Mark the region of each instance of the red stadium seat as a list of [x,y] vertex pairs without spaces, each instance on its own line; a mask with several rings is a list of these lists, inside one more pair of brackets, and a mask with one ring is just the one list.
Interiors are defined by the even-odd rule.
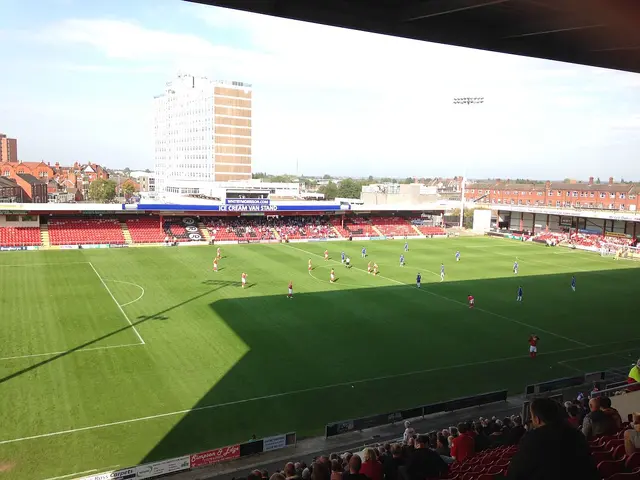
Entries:
[[627,470],[634,470],[640,467],[640,453],[634,453],[626,459],[625,465]]
[[623,471],[625,467],[625,462],[624,458],[619,460],[606,460],[598,463],[597,468],[602,478],[607,478],[615,474]]
[[40,228],[38,227],[0,227],[0,246],[7,247],[36,246],[41,245]]
[[124,244],[125,240],[120,223],[117,219],[105,217],[54,217],[49,220],[49,234],[51,245],[77,245],[100,244]]

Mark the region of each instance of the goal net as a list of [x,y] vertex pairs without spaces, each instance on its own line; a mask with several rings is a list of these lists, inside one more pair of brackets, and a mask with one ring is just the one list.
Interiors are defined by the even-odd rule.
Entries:
[[640,247],[622,246],[624,245],[606,243],[602,245],[600,250],[601,256],[613,257],[616,259],[620,259],[635,260],[640,261]]

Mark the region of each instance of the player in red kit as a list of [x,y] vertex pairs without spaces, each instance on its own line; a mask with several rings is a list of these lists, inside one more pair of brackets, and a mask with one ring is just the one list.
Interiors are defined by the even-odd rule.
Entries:
[[534,335],[531,335],[529,339],[530,351],[530,356],[531,358],[535,358],[537,354],[537,345],[539,338],[537,335],[533,334]]
[[290,281],[288,285],[288,298],[293,298],[293,288],[292,281]]
[[474,298],[472,295],[469,295],[468,298],[469,307],[470,309],[474,308],[475,299]]

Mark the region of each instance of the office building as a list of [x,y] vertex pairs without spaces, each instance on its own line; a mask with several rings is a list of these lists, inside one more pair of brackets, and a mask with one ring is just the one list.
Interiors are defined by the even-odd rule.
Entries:
[[242,181],[251,179],[252,158],[251,153],[252,89],[250,84],[234,81],[215,81],[202,77],[182,74],[167,84],[164,93],[154,98],[155,169],[156,191],[160,194],[167,193],[184,195],[202,194],[211,182]]
[[17,144],[17,139],[8,138],[7,135],[0,133],[0,163],[18,163]]

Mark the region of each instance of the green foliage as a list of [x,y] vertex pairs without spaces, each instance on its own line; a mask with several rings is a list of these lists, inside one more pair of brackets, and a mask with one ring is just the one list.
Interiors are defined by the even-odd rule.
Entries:
[[90,200],[100,203],[108,202],[114,199],[116,195],[116,182],[112,180],[97,179],[90,184],[88,194]]
[[338,197],[342,198],[359,199],[361,196],[362,182],[354,180],[350,178],[346,178],[341,181],[338,187]]
[[136,191],[135,185],[131,182],[127,181],[121,187],[121,192],[124,196],[128,197],[134,194]]
[[318,189],[318,192],[324,194],[326,200],[332,200],[339,196],[338,193],[338,187],[333,181],[329,181],[327,185],[320,186]]

